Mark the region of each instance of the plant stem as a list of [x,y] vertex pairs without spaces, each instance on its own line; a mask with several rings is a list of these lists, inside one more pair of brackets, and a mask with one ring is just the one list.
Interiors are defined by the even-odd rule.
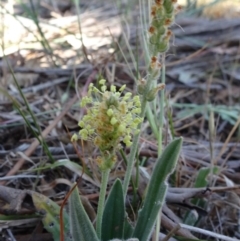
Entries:
[[102,219],[104,208],[105,200],[106,190],[108,182],[109,175],[110,171],[110,169],[108,169],[103,171],[102,172],[102,177],[100,191],[98,206],[97,212],[96,229],[98,238],[101,240],[101,233],[102,223]]
[[[162,149],[163,131],[164,113],[164,98],[165,94],[164,90],[161,90],[160,101],[160,109],[159,124],[159,128],[158,145],[158,158],[162,153]],[[161,223],[161,215],[162,209],[161,207],[156,223],[156,232],[155,241],[158,241],[159,239],[159,235]],[[162,66],[161,79],[161,83],[165,84],[165,53],[163,53],[162,56],[162,62],[161,60]]]
[[[136,154],[139,140],[140,132],[134,136],[133,139],[133,143],[131,147],[130,154],[128,160],[127,167],[123,184],[123,188],[124,200],[126,199],[127,192],[133,168]],[[145,116],[146,109],[147,105],[147,101],[146,97],[150,89],[151,89],[154,77],[153,78],[154,73],[150,73],[149,77],[147,81],[145,90],[142,97],[141,108],[141,113],[140,117],[144,118]],[[141,123],[139,128],[140,130],[141,128]]]
[[134,164],[135,157],[138,145],[138,141],[140,134],[136,134],[133,139],[133,143],[130,151],[130,155],[128,160],[127,167],[123,184],[123,188],[124,200],[126,200],[126,198],[128,187],[130,180],[132,171]]
[[[163,131],[164,113],[164,101],[165,93],[163,88],[160,93],[160,108],[159,125],[159,131],[158,148],[158,158],[161,155],[162,151],[162,147]],[[165,53],[162,54],[162,58],[161,63],[162,63],[161,76],[161,83],[164,84],[165,84],[165,70],[166,72],[165,65]]]

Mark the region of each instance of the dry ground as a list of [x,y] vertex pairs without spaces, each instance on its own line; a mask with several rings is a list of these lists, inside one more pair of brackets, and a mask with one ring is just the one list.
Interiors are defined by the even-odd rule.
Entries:
[[[131,91],[135,91],[134,82],[135,71],[126,41],[137,58],[140,72],[143,78],[147,70],[144,64],[144,53],[140,45],[141,24],[137,21],[140,9],[134,2],[130,4],[124,3],[120,6],[90,0],[81,2],[80,17],[77,17],[78,9],[71,1],[42,1],[38,7],[37,2],[26,1],[26,5],[1,2],[1,44],[5,49],[0,54],[0,184],[15,188],[35,190],[60,203],[69,189],[69,185],[83,173],[66,166],[42,169],[47,164],[67,159],[80,163],[79,156],[70,140],[71,134],[79,130],[77,124],[83,113],[79,106],[78,101],[86,92],[87,85],[103,76],[111,83],[118,85],[126,84]],[[164,145],[168,142],[169,133],[184,137],[184,145],[175,176],[170,181],[172,186],[180,188],[209,187],[213,192],[202,200],[205,213],[198,210],[199,220],[197,227],[240,240],[239,212],[240,154],[239,138],[240,134],[240,64],[240,19],[237,14],[225,14],[216,14],[210,15],[215,20],[190,14],[191,7],[189,11],[184,11],[179,14],[173,27],[174,34],[166,60],[167,72],[165,124]],[[93,161],[96,152],[89,143],[84,143],[83,148],[79,145],[79,152],[93,174],[92,180],[86,175],[82,177],[79,187],[82,194],[95,209],[97,204],[99,181],[99,173]],[[50,235],[46,234],[38,220],[37,225],[29,223],[22,225],[18,223],[4,224],[0,240],[32,240],[51,240]],[[141,169],[150,173],[157,154],[156,142],[148,125],[145,124],[141,140],[140,161],[146,160]],[[44,149],[34,138],[33,129],[37,134],[40,129],[54,160],[50,160]],[[13,70],[16,79],[36,119],[35,123],[15,83],[9,67]],[[178,217],[184,219],[186,213],[185,209],[180,208],[177,202],[169,206]],[[124,175],[124,167],[120,165],[112,172],[111,180]],[[200,170],[212,170],[200,184],[196,182]],[[162,220],[162,233],[172,228],[167,221]],[[16,108],[18,104],[29,122],[29,127]],[[192,233],[198,237],[207,240],[218,240],[204,235]],[[139,194],[140,199],[142,189],[146,182],[142,176]],[[233,12],[239,12],[237,3]],[[124,61],[122,51],[129,63]],[[220,15],[228,18],[215,18]],[[206,9],[204,14],[209,16]]]

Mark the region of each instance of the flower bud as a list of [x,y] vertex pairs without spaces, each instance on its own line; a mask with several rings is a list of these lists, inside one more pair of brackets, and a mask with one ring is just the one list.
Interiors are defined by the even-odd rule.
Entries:
[[158,52],[162,53],[166,52],[169,48],[169,42],[170,41],[166,40],[162,42],[160,42],[157,46],[157,48]]
[[139,83],[137,86],[137,91],[139,95],[142,95],[143,94],[146,87],[146,80],[145,79],[141,79],[140,78]]
[[165,13],[171,15],[169,14],[173,15],[174,13],[174,5],[171,0],[165,0],[163,5],[165,10]]
[[152,101],[156,98],[158,91],[162,90],[163,88],[164,90],[165,84],[159,84],[158,86],[154,88],[149,91],[146,97],[147,101],[151,102]]

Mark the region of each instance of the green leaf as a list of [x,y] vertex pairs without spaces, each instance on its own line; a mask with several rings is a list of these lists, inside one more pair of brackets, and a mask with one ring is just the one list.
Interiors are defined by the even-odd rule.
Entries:
[[[197,188],[203,187],[207,187],[208,183],[208,181],[206,179],[210,173],[211,172],[211,168],[207,167],[208,168],[201,168],[198,173],[195,183],[194,187]],[[217,174],[219,170],[217,166],[213,167],[212,172],[213,174]]]
[[[211,172],[211,168],[209,167],[205,167],[200,169],[196,178],[194,186],[196,188],[207,187],[208,185],[207,177]],[[200,219],[194,215],[193,211],[191,210],[192,211],[188,211],[183,219],[183,222],[186,224],[193,226],[195,226]],[[200,207],[203,208],[206,206],[206,201],[200,198],[194,198],[191,202],[191,203]],[[215,165],[212,169],[212,173],[215,174],[216,174],[219,172],[219,168],[216,166]]]
[[197,210],[192,209],[194,210],[189,210],[186,215],[186,216],[183,221],[185,225],[186,224],[191,226],[195,226],[198,220],[199,216],[197,212],[195,211]]
[[[60,213],[60,209],[59,205],[58,205],[50,199],[45,196],[35,192],[32,192],[31,194],[34,205],[37,210],[42,214],[44,210],[44,215],[42,219],[42,221],[46,230],[53,235],[53,237],[54,241],[59,241],[60,239],[60,222],[59,217]],[[69,222],[69,218],[67,213],[64,209],[63,213],[64,233],[64,240],[67,241],[72,241],[70,233]]]
[[125,210],[124,203],[123,191],[121,181],[117,179],[114,184],[107,199],[105,206],[103,215],[102,228],[102,241],[107,241],[116,238],[122,239],[123,235],[124,223]]
[[[207,187],[208,185],[207,177],[211,172],[211,168],[209,167],[205,168],[201,168],[198,173],[194,186],[196,188]],[[205,205],[206,207],[206,202],[201,198],[196,198],[192,199],[191,203],[193,203],[193,204],[203,208]],[[212,173],[215,174],[217,174],[219,172],[219,168],[216,166],[215,165],[212,169]]]
[[182,143],[182,137],[173,141],[167,146],[162,155],[157,161],[152,175],[142,209],[140,209],[135,229],[132,237],[137,238],[141,241],[148,241],[152,231],[157,217],[160,210],[164,202],[167,189],[167,185],[166,182],[168,177],[173,171],[177,163],[178,157],[181,149]]
[[74,188],[73,192],[72,193],[69,198],[69,207],[70,227],[73,239],[71,240],[76,241],[90,241],[88,240],[95,241],[99,241],[97,237],[97,235],[91,222],[82,204],[77,188]]
[[128,218],[126,215],[124,222],[124,237],[123,235],[124,240],[126,240],[132,237],[133,232],[134,230],[131,224],[129,223]]

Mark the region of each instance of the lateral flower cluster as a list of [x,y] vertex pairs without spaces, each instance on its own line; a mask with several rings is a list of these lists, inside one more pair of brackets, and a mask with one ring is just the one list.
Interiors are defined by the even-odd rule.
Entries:
[[[141,112],[141,103],[138,95],[132,97],[132,93],[128,92],[123,94],[126,85],[124,85],[117,91],[117,87],[111,84],[110,90],[107,90],[106,81],[103,79],[99,81],[100,89],[96,88],[93,84],[90,84],[87,96],[84,97],[81,102],[81,107],[88,106],[86,115],[80,120],[78,124],[81,128],[79,135],[83,140],[92,140],[96,147],[98,147],[103,157],[97,159],[101,166],[102,159],[110,159],[111,164],[114,160],[116,151],[120,146],[120,142],[123,142],[128,147],[132,145],[132,135],[139,133],[139,124],[144,120],[138,116]],[[74,134],[72,140],[78,140],[78,135]]]

